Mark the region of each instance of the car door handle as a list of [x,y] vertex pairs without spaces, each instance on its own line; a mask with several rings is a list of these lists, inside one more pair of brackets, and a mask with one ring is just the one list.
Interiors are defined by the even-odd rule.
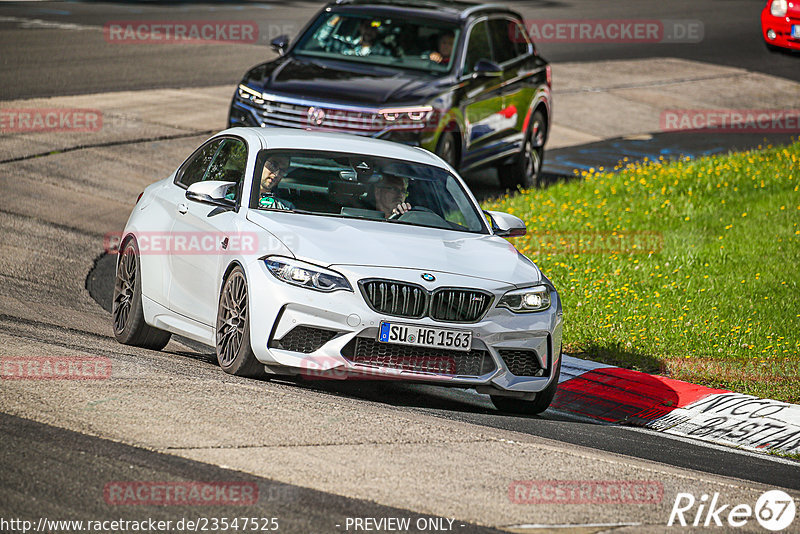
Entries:
[[177,205],[177,209],[180,214],[186,214],[188,211],[188,205],[185,203],[181,203]]

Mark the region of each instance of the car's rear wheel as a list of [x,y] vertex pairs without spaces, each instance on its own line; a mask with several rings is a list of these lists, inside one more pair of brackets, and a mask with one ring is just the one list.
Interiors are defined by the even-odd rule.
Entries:
[[547,135],[547,124],[543,113],[538,110],[533,113],[529,127],[524,140],[522,150],[511,163],[498,167],[498,175],[501,186],[507,189],[514,189],[519,186],[525,189],[542,186],[542,169],[544,154],[544,146]]
[[250,339],[250,331],[248,289],[246,278],[242,267],[236,266],[225,280],[220,296],[218,308],[216,328],[216,352],[219,365],[227,373],[239,376],[257,378],[265,376],[264,365],[257,360],[252,350]]
[[458,170],[458,150],[455,133],[451,131],[447,131],[442,133],[436,147],[436,154],[442,159],[455,169]]
[[561,363],[561,356],[554,372],[554,376],[549,386],[537,394],[533,400],[523,400],[512,397],[496,395],[490,395],[491,400],[494,405],[499,411],[508,413],[526,415],[535,415],[544,412],[550,405],[557,390],[560,373]]
[[172,334],[149,325],[145,322],[142,304],[141,281],[141,274],[138,250],[135,240],[130,239],[124,246],[118,259],[112,306],[112,313],[114,328],[114,335],[118,342],[125,344],[156,350],[161,350],[169,341]]

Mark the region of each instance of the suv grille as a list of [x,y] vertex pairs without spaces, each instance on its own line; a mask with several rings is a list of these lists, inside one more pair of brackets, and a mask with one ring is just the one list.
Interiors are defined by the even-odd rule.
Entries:
[[400,317],[419,319],[427,315],[438,321],[467,323],[478,321],[486,312],[492,301],[492,294],[474,289],[449,288],[438,289],[430,293],[421,286],[404,282],[385,280],[369,280],[358,283],[369,306],[377,312]]
[[286,99],[286,101],[273,100],[258,104],[248,101],[247,104],[258,109],[260,121],[269,126],[288,127],[293,128],[337,131],[363,135],[373,135],[379,133],[383,128],[381,117],[375,112],[337,108],[330,106],[309,106]]
[[370,338],[354,338],[342,349],[342,355],[354,363],[378,366],[388,368],[455,376],[482,376],[495,370],[496,366],[487,350],[474,349],[469,352],[408,346],[395,344],[382,343]]
[[279,340],[272,340],[269,345],[271,348],[275,348],[308,354],[314,352],[337,335],[336,331],[303,326],[297,326],[287,333]]
[[536,352],[532,350],[518,349],[499,349],[498,352],[511,373],[516,376],[525,377],[538,377],[547,376],[544,369],[540,368]]

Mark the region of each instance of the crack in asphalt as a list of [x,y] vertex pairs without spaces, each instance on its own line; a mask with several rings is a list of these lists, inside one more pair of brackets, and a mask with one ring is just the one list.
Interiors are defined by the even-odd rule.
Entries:
[[0,165],[10,163],[29,160],[37,158],[66,153],[81,150],[93,148],[100,148],[144,143],[188,138],[200,135],[211,135],[219,131],[215,129],[213,130],[199,130],[185,133],[133,139],[79,145],[57,149],[45,152],[14,157],[0,161]]

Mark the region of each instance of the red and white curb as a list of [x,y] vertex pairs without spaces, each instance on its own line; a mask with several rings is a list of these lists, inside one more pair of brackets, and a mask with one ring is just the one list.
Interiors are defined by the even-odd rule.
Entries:
[[757,451],[775,450],[787,453],[800,453],[800,405],[793,404],[701,386],[663,377],[620,368],[563,355],[561,375],[557,393],[551,405],[554,409],[613,423],[640,426],[670,434]]

